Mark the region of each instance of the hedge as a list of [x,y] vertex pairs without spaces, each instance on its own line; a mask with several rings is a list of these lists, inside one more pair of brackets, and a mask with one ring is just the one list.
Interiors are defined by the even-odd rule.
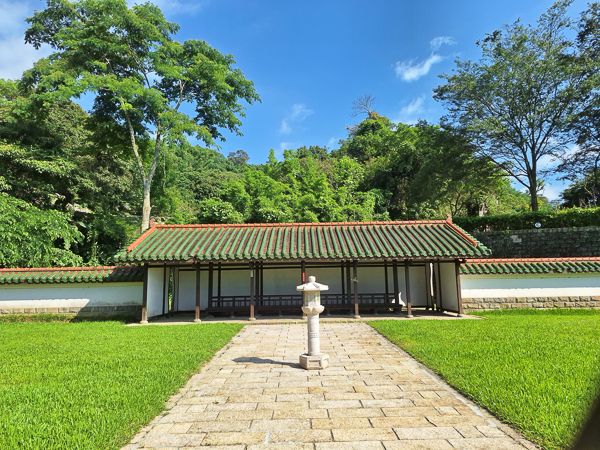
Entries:
[[541,228],[593,227],[600,227],[600,207],[595,208],[575,208],[553,211],[521,212],[494,216],[454,217],[452,222],[469,232],[496,231],[530,229],[537,228],[534,224],[539,223]]

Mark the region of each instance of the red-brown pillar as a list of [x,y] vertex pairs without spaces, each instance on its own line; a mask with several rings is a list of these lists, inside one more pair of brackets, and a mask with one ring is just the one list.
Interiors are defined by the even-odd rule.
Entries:
[[255,265],[252,261],[250,264],[250,314],[249,321],[256,321],[255,314],[255,279],[254,281],[255,273]]
[[201,322],[200,315],[200,294],[201,274],[200,270],[201,268],[199,262],[196,266],[196,279],[195,302],[195,317],[194,321],[195,323],[199,323]]
[[410,264],[408,260],[406,260],[405,263],[405,276],[406,292],[407,314],[407,318],[411,318],[413,317],[412,312],[411,302],[410,283],[410,269],[409,271]]
[[460,317],[464,316],[463,312],[462,297],[462,293],[460,275],[460,267],[461,263],[458,259],[457,261],[456,259],[455,264],[456,279],[457,293],[458,311],[458,315]]
[[358,261],[354,259],[353,266],[353,276],[354,298],[354,316],[355,320],[360,318],[359,312],[358,293],[358,284],[357,271]]
[[143,293],[142,304],[141,319],[140,324],[148,324],[147,316],[147,312],[148,290],[148,266],[146,263],[143,267]]

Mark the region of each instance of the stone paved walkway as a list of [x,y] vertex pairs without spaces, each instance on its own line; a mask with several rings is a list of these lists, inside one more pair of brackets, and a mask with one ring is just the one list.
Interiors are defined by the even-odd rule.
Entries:
[[140,432],[124,450],[143,448],[164,449],[195,448],[250,450],[295,449],[329,450],[340,449],[380,450],[411,449],[535,449],[534,445],[460,395],[419,363],[363,323],[321,323],[321,350],[330,355],[331,366],[323,371],[306,371],[298,366],[298,355],[306,351],[306,325],[258,325],[245,327],[233,340],[231,345],[222,351],[196,375],[187,384],[167,405],[167,411]]

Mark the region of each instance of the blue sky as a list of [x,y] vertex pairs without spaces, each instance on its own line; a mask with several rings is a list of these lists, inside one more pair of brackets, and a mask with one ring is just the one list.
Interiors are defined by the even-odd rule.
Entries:
[[[432,98],[432,90],[442,82],[438,74],[451,72],[455,59],[478,59],[481,53],[474,42],[504,25],[520,18],[525,23],[533,23],[553,2],[549,0],[501,0],[493,1],[471,0],[411,0],[381,1],[329,0],[296,2],[269,0],[156,0],[167,19],[182,26],[176,40],[203,39],[222,53],[234,55],[237,65],[254,84],[263,102],[247,107],[241,137],[225,133],[227,141],[221,144],[223,154],[242,149],[250,155],[252,163],[265,163],[271,148],[280,157],[284,149],[315,145],[337,148],[338,141],[347,135],[346,127],[362,119],[351,115],[351,103],[361,95],[370,94],[378,98],[376,110],[396,122],[413,123],[422,118],[437,124],[445,109]],[[38,0],[0,1],[0,78],[16,79],[37,59],[45,55],[44,50],[37,51],[23,43],[24,20],[36,10],[44,9],[46,2]],[[551,182],[544,194],[554,199],[564,187],[561,182]],[[576,0],[569,10],[575,17],[586,8],[586,1]]]

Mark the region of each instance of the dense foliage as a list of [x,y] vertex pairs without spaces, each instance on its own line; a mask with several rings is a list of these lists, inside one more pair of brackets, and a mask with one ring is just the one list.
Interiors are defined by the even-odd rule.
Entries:
[[[430,219],[451,216],[468,231],[531,228],[538,221],[543,227],[599,225],[596,210],[555,211],[538,192],[541,185],[533,162],[563,146],[567,139],[579,143],[556,168],[572,184],[562,193],[563,207],[597,207],[599,191],[600,93],[596,64],[600,8],[596,3],[581,15],[576,40],[566,40],[564,30],[576,24],[560,17],[570,1],[556,3],[540,20],[536,29],[516,23],[480,42],[484,55],[481,63],[460,62],[457,74],[445,77],[449,84],[436,90],[437,97],[449,104],[454,127],[433,125],[423,121],[413,125],[395,123],[375,111],[375,99],[367,95],[355,101],[355,112],[367,117],[349,129],[346,137],[335,150],[316,146],[285,150],[278,160],[273,151],[265,164],[251,164],[244,149],[222,155],[218,150],[188,143],[189,135],[211,144],[222,137],[222,128],[238,133],[244,108],[238,103],[259,100],[253,86],[234,65],[234,60],[196,39],[180,44],[172,39],[179,26],[166,21],[157,7],[147,4],[128,7],[124,0],[67,2],[63,0],[48,0],[48,8],[32,16],[26,38],[37,47],[48,44],[55,52],[41,60],[18,81],[0,81],[0,224],[12,238],[0,241],[0,266],[110,264],[114,254],[150,224],[150,209],[153,221],[167,223],[308,222]],[[503,98],[506,114],[478,115],[475,99],[499,100],[511,77],[506,74],[525,64],[534,86],[521,83],[515,92],[532,97]],[[507,162],[519,131],[508,126],[517,111],[546,137],[521,154],[526,159]],[[530,165],[528,194],[516,191],[510,184],[517,164]],[[90,92],[96,96],[90,115],[71,99]],[[197,110],[194,118],[178,110],[186,101]],[[466,83],[476,91],[460,90],[465,77],[489,83]],[[557,122],[549,126],[540,114],[554,111]],[[530,105],[542,96],[545,102],[538,108]],[[547,89],[554,89],[555,97],[544,96]],[[572,98],[580,98],[583,103],[573,106]],[[499,159],[499,150],[512,149]],[[538,80],[536,72],[549,74]]]
[[570,208],[572,209],[554,210],[549,209],[537,211],[516,212],[508,214],[484,216],[458,217],[454,218],[454,222],[467,231],[497,231],[531,229],[537,228],[536,223],[542,228],[587,227],[596,227],[600,226],[600,208]]

